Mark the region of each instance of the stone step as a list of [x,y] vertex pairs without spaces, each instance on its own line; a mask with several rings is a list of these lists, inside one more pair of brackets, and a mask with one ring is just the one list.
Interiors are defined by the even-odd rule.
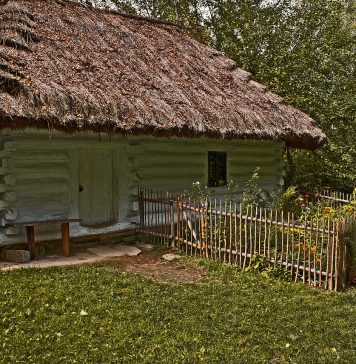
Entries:
[[125,253],[121,251],[110,246],[101,246],[97,247],[89,248],[86,250],[100,257],[112,257],[123,256],[126,254]]
[[125,255],[132,256],[136,256],[142,252],[141,250],[136,247],[133,246],[123,245],[120,244],[118,245],[113,246],[113,248],[121,252]]

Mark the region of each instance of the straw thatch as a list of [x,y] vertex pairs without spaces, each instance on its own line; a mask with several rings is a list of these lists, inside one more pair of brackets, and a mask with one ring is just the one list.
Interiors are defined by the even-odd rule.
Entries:
[[250,74],[238,68],[234,62],[226,58],[223,54],[192,39],[176,26],[155,21],[91,8],[66,0],[11,0],[0,6],[0,127],[21,128],[29,127],[54,128],[68,132],[83,130],[112,133],[190,136],[203,136],[225,138],[271,139],[286,141],[287,145],[313,149],[325,143],[325,136],[310,117],[289,105],[280,97],[270,92],[263,86],[252,80]]

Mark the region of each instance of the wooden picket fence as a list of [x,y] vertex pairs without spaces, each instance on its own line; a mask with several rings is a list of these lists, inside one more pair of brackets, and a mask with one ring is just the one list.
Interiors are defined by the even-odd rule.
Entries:
[[352,203],[351,202],[355,197],[354,192],[353,194],[343,193],[345,192],[336,191],[328,189],[324,189],[317,191],[315,194],[315,198],[318,200],[322,200],[327,201],[328,205],[329,206],[336,209],[344,205],[348,204]]
[[206,198],[199,200],[179,194],[172,194],[140,188],[139,193],[140,227],[139,232],[146,241],[173,246],[192,256],[221,261],[245,268],[256,265],[257,259],[272,267],[278,267],[295,282],[302,282],[313,286],[331,290],[343,290],[347,284],[348,276],[348,248],[344,241],[352,224],[345,218],[335,219],[310,215],[305,217],[302,222],[298,221],[292,213],[237,204],[231,201]]

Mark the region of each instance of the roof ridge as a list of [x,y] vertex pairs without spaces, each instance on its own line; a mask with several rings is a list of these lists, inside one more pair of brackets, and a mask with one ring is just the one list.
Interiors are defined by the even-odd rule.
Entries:
[[[108,9],[104,9],[91,6],[79,2],[75,0],[36,0],[39,1],[52,1],[58,4],[65,4],[67,3],[82,7],[90,10],[109,14],[118,15],[126,18],[130,18],[136,20],[143,21],[155,24],[160,24],[175,27],[183,31],[183,27],[178,24],[173,22],[156,19],[143,16],[126,13],[118,10]],[[10,1],[17,1],[15,0],[0,0],[0,6],[5,5]],[[35,0],[24,0],[33,2]]]

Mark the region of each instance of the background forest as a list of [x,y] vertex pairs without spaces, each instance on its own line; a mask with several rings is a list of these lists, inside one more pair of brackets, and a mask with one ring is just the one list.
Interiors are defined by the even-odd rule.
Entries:
[[194,38],[223,52],[242,68],[252,73],[254,79],[264,84],[315,119],[328,137],[328,143],[318,151],[286,150],[287,177],[286,186],[293,184],[307,188],[318,186],[328,187],[347,192],[351,191],[356,183],[356,110],[355,87],[356,83],[355,70],[355,17],[356,3],[352,0],[171,0],[80,0],[86,4],[150,17],[179,24]]

